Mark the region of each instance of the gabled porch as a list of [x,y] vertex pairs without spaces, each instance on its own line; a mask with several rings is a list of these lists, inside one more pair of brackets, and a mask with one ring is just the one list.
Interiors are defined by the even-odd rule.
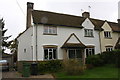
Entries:
[[85,63],[85,55],[84,51],[85,47],[86,47],[74,33],[72,33],[65,42],[62,46],[61,48],[63,49],[63,58],[64,60],[73,59],[78,59],[82,60],[83,66]]

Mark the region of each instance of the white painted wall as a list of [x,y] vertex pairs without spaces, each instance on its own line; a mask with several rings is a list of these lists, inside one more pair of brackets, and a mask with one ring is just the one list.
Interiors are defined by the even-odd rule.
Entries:
[[[80,40],[83,44],[87,45],[91,45],[95,46],[95,53],[100,53],[100,49],[99,38],[98,31],[96,31],[94,30],[94,26],[89,19],[87,19],[83,22],[82,26],[86,28],[87,29],[93,29],[94,33],[94,37],[84,37],[84,28],[80,29],[82,28],[65,27],[61,26],[57,26],[57,35],[43,35],[43,29],[44,31],[43,25],[36,25],[37,27],[37,56],[38,54],[37,59],[39,60],[43,60],[44,58],[44,53],[43,46],[46,45],[54,45],[58,46],[57,51],[58,60],[59,59],[63,59],[63,50],[61,48],[64,43],[72,33],[76,33],[75,34]],[[32,60],[32,54],[31,45],[33,45],[32,42],[33,44],[31,37],[32,39],[31,33],[32,35],[32,28],[29,28],[26,32],[19,37],[18,42],[19,40],[18,53],[18,58],[19,62],[21,60]],[[25,48],[27,48],[27,53],[24,53],[23,50]],[[75,41],[76,43],[76,39],[73,37],[71,41]]]
[[[66,27],[61,26],[57,26],[57,35],[43,35],[43,25],[39,25],[37,31],[38,29],[37,33],[38,31],[37,35],[38,33],[38,41],[37,39],[38,43],[38,58],[39,60],[43,60],[44,53],[43,46],[44,45],[57,45],[58,47],[58,59],[63,59],[63,52],[61,48],[64,43],[72,33],[76,33],[74,34],[80,39],[83,44],[87,45],[91,45],[95,46],[95,53],[100,53],[100,49],[99,38],[98,31],[94,31],[94,37],[90,38],[92,37],[84,37],[84,28],[80,29],[81,28]],[[82,26],[88,29],[94,29],[94,25],[91,23],[89,19],[87,19],[83,22]]]
[[[18,41],[18,56],[17,54],[18,58],[18,61],[32,61],[32,52],[31,48],[32,44],[32,34],[33,30],[32,32],[32,27],[31,27],[26,31],[17,39]],[[26,53],[25,54],[24,49],[26,49]]]

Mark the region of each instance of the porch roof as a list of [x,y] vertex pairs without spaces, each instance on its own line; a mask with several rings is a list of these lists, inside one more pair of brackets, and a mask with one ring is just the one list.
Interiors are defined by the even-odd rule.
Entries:
[[87,47],[83,44],[79,43],[66,43],[60,48],[84,48]]

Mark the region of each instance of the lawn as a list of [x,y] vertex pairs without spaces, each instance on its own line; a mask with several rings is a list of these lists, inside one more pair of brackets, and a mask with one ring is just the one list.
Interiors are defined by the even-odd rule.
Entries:
[[117,68],[113,65],[107,65],[100,67],[96,67],[92,69],[89,69],[85,70],[84,74],[83,74],[76,76],[68,75],[64,72],[59,72],[54,74],[56,78],[118,78],[118,70],[119,72],[118,68]]

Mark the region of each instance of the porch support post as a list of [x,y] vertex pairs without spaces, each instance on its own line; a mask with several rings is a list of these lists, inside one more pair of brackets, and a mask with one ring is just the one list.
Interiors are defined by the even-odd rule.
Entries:
[[82,51],[82,64],[85,65],[85,56],[84,49],[82,49],[81,53]]
[[64,61],[68,60],[67,51],[67,49],[63,49],[63,61]]

